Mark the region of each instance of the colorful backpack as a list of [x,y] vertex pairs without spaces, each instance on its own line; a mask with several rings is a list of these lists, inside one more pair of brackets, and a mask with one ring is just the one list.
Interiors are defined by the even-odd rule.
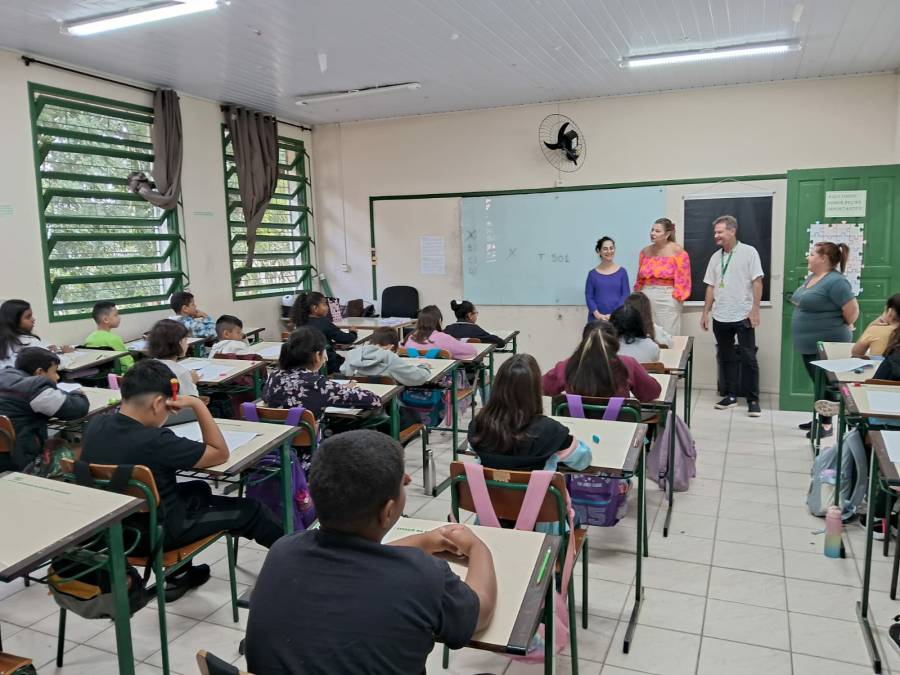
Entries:
[[[569,494],[578,522],[582,524],[603,527],[613,526],[627,514],[627,498],[630,487],[630,480],[582,474],[568,474],[566,477]],[[565,394],[570,416],[578,418],[585,418],[582,397],[577,395]],[[622,397],[610,398],[602,419],[609,421],[617,420],[624,401]]]

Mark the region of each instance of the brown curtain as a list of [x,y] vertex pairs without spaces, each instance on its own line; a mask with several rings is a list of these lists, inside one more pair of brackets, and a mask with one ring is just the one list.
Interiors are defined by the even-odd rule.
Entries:
[[142,172],[133,172],[128,177],[128,186],[131,191],[142,196],[145,200],[158,207],[171,211],[177,206],[181,191],[181,180],[183,149],[183,137],[179,98],[174,90],[157,90],[154,95],[154,119],[151,133],[154,155],[153,182]]
[[247,250],[246,267],[252,267],[257,231],[270,201],[276,190],[278,177],[278,166],[277,123],[275,117],[228,105],[225,110],[226,125],[230,133],[247,236]]

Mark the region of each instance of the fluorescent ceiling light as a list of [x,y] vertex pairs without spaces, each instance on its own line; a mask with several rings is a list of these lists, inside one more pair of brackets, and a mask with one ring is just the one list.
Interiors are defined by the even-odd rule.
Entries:
[[633,68],[717,60],[724,59],[784,53],[802,49],[798,40],[782,40],[769,42],[749,43],[738,45],[634,56],[623,58],[618,65],[623,68]]
[[323,102],[346,99],[375,94],[417,90],[421,88],[421,84],[417,82],[404,83],[371,87],[335,92],[328,92],[317,94],[304,95],[297,98],[295,102],[298,105],[306,105]]
[[71,35],[84,36],[143,24],[215,9],[218,5],[218,0],[177,0],[144,5],[129,11],[75,21],[63,24],[62,31]]

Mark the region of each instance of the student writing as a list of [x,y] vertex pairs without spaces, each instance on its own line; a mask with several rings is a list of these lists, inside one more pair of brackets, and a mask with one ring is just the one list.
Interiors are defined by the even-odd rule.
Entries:
[[484,343],[494,344],[501,347],[505,345],[505,341],[499,337],[488,332],[477,325],[476,321],[479,313],[473,303],[467,300],[457,301],[453,300],[450,304],[457,320],[444,328],[445,333],[459,340],[468,339],[474,339]]
[[319,330],[325,337],[327,341],[327,372],[331,374],[339,371],[344,360],[334,349],[334,344],[353,344],[357,339],[357,334],[352,331],[344,331],[336,327],[332,320],[327,299],[322,293],[316,292],[300,293],[297,297],[291,310],[290,319],[295,329],[304,326],[310,326]]
[[387,376],[404,386],[416,386],[427,382],[431,377],[431,367],[427,364],[413,362],[396,354],[399,344],[399,335],[397,330],[389,327],[375,329],[367,343],[359,346],[348,352],[345,361],[341,367],[341,373],[348,376],[357,376],[376,377]]
[[432,304],[420,310],[414,330],[407,339],[404,346],[425,353],[431,350],[445,350],[450,353],[451,359],[465,359],[473,357],[477,352],[474,346],[460,341],[444,332],[441,327],[443,318],[439,309]]
[[151,329],[147,337],[147,352],[150,357],[158,360],[166,366],[177,379],[180,393],[186,396],[200,396],[197,386],[200,376],[196,371],[190,370],[177,362],[187,352],[188,329],[182,324],[174,320],[164,319],[157,322]]
[[[121,320],[116,304],[106,301],[96,302],[92,310],[92,317],[96,325],[96,329],[88,335],[84,342],[85,347],[96,348],[106,348],[123,352],[127,351],[123,339],[113,331],[120,326]],[[123,356],[118,359],[124,372],[135,364],[133,356]]]
[[[468,527],[454,524],[382,544],[383,537],[395,526],[406,505],[403,447],[387,435],[360,429],[326,439],[315,454],[308,484],[322,527],[283,538],[270,550],[253,591],[247,630],[247,660],[249,670],[270,675],[321,675],[363,673],[424,673],[426,660],[437,640],[456,650],[469,643],[476,631],[487,626],[493,614],[498,589],[490,550]],[[468,557],[467,577],[462,581],[437,554],[443,551]]]

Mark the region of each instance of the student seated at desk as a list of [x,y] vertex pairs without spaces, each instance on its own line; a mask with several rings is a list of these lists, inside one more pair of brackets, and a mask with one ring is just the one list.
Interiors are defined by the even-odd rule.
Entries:
[[613,312],[610,318],[610,322],[618,332],[619,338],[619,346],[618,353],[624,356],[629,356],[642,363],[658,362],[660,355],[660,346],[645,332],[644,321],[639,312],[632,306],[624,305]]
[[615,328],[608,322],[600,320],[587,325],[584,330],[581,342],[569,358],[559,363],[542,377],[542,387],[544,395],[553,396],[566,392],[591,397],[633,397],[642,402],[656,401],[661,392],[661,385],[650,376],[634,358],[619,354],[619,341]]
[[416,386],[424,384],[431,378],[431,367],[424,363],[413,363],[408,359],[400,357],[395,353],[399,347],[399,333],[395,328],[382,327],[374,330],[368,342],[349,351],[341,368],[341,373],[348,376],[382,377],[386,376],[405,386]]
[[489,468],[523,471],[542,470],[555,471],[560,461],[576,471],[589,467],[592,457],[590,449],[577,439],[573,438],[566,426],[544,415],[541,396],[541,375],[537,362],[530,354],[518,354],[505,361],[497,371],[490,398],[469,425],[468,434],[469,443],[483,465]]
[[0,369],[14,366],[16,356],[24,347],[42,347],[51,351],[67,353],[74,350],[71,346],[58,347],[44,343],[33,331],[36,323],[31,306],[27,301],[15,299],[4,301],[0,307]]
[[[106,301],[96,302],[92,310],[92,317],[96,325],[96,330],[89,334],[84,342],[84,347],[95,348],[106,348],[121,352],[128,352],[121,337],[113,332],[121,324],[121,319],[115,303]],[[124,372],[135,364],[133,356],[122,356],[119,361]]]
[[871,322],[854,345],[851,351],[852,356],[857,358],[869,355],[883,355],[893,333],[900,329],[900,292],[887,299],[884,312]]
[[327,338],[318,330],[310,326],[302,326],[293,332],[287,342],[282,345],[277,369],[270,375],[263,388],[263,398],[268,406],[283,408],[302,406],[313,413],[317,420],[321,419],[324,409],[329,406],[366,409],[374,409],[381,405],[380,398],[373,393],[357,388],[354,383],[342,384],[328,378],[319,371],[326,360]]
[[883,354],[884,359],[879,365],[873,377],[874,379],[878,379],[900,381],[900,326],[893,331]]
[[442,315],[438,307],[430,305],[420,310],[414,330],[409,336],[404,344],[405,348],[413,348],[424,354],[431,350],[445,350],[449,352],[452,359],[464,359],[473,357],[477,352],[474,346],[460,341],[446,333],[442,332]]
[[76,420],[88,414],[89,402],[82,392],[65,392],[57,388],[59,377],[57,370],[60,360],[58,356],[41,347],[26,347],[18,353],[14,367],[0,370],[0,414],[9,417],[16,433],[16,442],[11,454],[0,454],[0,470],[16,470],[43,476],[57,463],[53,455],[62,453],[64,449],[60,443],[48,442],[48,419],[55,418],[62,420]]
[[642,319],[646,335],[661,347],[670,348],[673,344],[673,336],[661,326],[655,323],[652,311],[652,304],[647,296],[642,292],[638,291],[630,294],[625,300],[624,304],[637,310]]
[[483,343],[495,344],[500,347],[505,346],[505,341],[501,338],[488,332],[476,324],[478,313],[477,309],[470,301],[464,300],[458,302],[454,300],[449,304],[456,317],[456,322],[450,324],[444,329],[445,333],[459,340],[468,339],[476,339]]
[[318,329],[325,337],[327,341],[327,373],[332,374],[338,372],[345,359],[334,350],[334,344],[353,344],[357,339],[357,333],[352,331],[344,331],[336,327],[333,323],[327,299],[322,293],[316,292],[300,293],[293,304],[290,315],[290,319],[295,329],[305,325]]
[[186,396],[199,397],[197,386],[200,377],[197,372],[180,365],[177,361],[184,356],[187,350],[188,329],[182,324],[176,321],[168,319],[162,319],[153,326],[147,336],[147,349],[148,355],[164,364],[178,380],[180,393]]
[[[316,452],[309,477],[309,487],[322,527],[282,538],[269,552],[252,593],[246,640],[248,670],[269,675],[323,675],[357,673],[424,673],[427,657],[438,640],[452,649],[462,648],[492,619],[497,593],[491,550],[469,529],[456,523],[382,544],[382,540],[399,520],[406,503],[403,448],[389,436],[361,429],[327,439]],[[468,556],[468,571],[464,581],[452,572],[447,563],[434,555],[444,552]]]
[[212,358],[219,354],[232,354],[241,355],[250,354],[249,344],[244,338],[242,321],[237,317],[230,315],[222,315],[217,320],[215,325],[218,341],[214,344],[210,350],[209,357]]
[[[172,397],[171,371],[159,361],[146,359],[139,362],[123,376],[121,384],[122,403],[118,412],[94,417],[89,423],[84,435],[81,459],[89,463],[106,464],[145,465],[153,474],[160,500],[160,515],[165,535],[164,545],[166,550],[177,548],[224,530],[251,539],[268,549],[283,533],[282,525],[263,504],[253,499],[213,495],[206,481],[177,482],[176,471],[215,466],[229,460],[229,450],[221,431],[201,400],[191,396]],[[166,581],[167,601],[172,601],[209,580],[209,565],[193,565]],[[180,437],[163,425],[171,413],[177,413],[188,408],[195,414],[202,433],[202,442]]]
[[198,309],[195,303],[194,295],[186,291],[182,291],[172,295],[170,304],[174,314],[171,319],[180,323],[186,328],[191,336],[208,339],[216,337],[216,330],[211,318],[204,312]]

